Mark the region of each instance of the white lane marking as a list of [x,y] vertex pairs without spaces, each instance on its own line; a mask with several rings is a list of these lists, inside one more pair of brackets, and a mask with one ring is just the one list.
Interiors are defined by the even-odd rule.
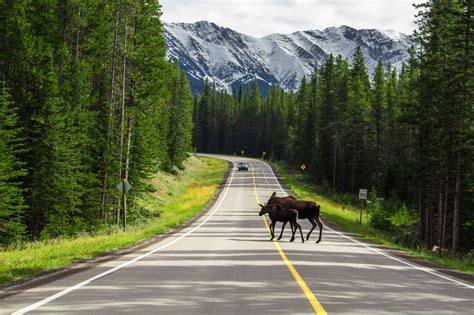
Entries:
[[[156,252],[166,248],[176,243],[185,237],[189,235],[195,231],[203,225],[215,214],[222,204],[229,190],[230,184],[226,189],[220,201],[211,213],[198,225],[192,229],[176,239],[153,250],[115,267],[97,275],[48,297],[33,304],[23,308],[11,314],[14,315],[21,315],[36,309],[67,294],[84,286],[98,279],[106,276],[135,262],[144,258]],[[235,164],[236,163],[232,162],[233,166],[233,170],[230,179],[228,180],[229,184],[232,182],[235,171]]]
[[263,176],[267,185],[270,185],[268,179],[267,175],[266,174],[264,169],[263,168],[261,169],[263,173]]
[[462,285],[470,289],[474,289],[474,286],[468,284],[449,277],[445,276],[434,271],[433,269],[425,267],[418,266],[401,259],[395,257],[375,248],[373,248],[350,237],[343,234],[328,227],[326,227],[326,228],[335,233],[360,245],[369,249],[370,250],[380,254],[394,260],[409,266],[428,273],[449,281]]
[[[371,247],[352,238],[330,228],[327,227],[325,228],[335,233],[362,246],[367,248],[370,250],[389,258],[396,261],[414,268],[436,276],[443,279],[466,287],[470,289],[474,289],[474,286],[468,284],[449,277],[443,275],[438,273],[434,270],[430,268],[418,266],[401,259],[392,256],[380,250]],[[272,169],[266,162],[262,162],[269,168],[278,184],[282,193],[286,194],[279,182]]]

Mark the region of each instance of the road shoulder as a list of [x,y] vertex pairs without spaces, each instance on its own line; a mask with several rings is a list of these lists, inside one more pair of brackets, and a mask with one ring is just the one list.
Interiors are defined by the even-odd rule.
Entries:
[[137,242],[131,245],[96,256],[92,258],[82,260],[63,266],[46,270],[31,276],[21,279],[13,281],[7,284],[0,285],[0,300],[38,286],[50,283],[58,279],[88,270],[98,265],[138,251],[161,241],[178,233],[184,229],[189,227],[197,221],[208,212],[212,208],[219,198],[231,173],[232,167],[232,163],[227,160],[228,167],[224,177],[210,201],[194,216],[182,224],[178,225],[166,232],[155,235]]
[[[390,255],[400,259],[432,270],[436,272],[461,281],[472,286],[474,283],[474,275],[469,274],[448,268],[427,260],[413,256],[408,253],[398,249],[384,245],[379,244],[366,239],[360,236],[343,230],[337,225],[321,217],[324,225],[359,242],[367,245],[372,248],[383,251]],[[291,190],[287,184],[283,181],[283,177],[279,176],[277,170],[271,163],[267,163],[277,177],[284,190],[297,197],[299,196]]]

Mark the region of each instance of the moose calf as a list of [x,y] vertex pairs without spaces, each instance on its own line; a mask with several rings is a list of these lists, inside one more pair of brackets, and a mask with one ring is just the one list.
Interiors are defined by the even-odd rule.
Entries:
[[279,204],[264,205],[258,204],[261,208],[259,215],[261,216],[268,213],[271,221],[270,227],[271,237],[270,241],[275,237],[274,232],[276,222],[282,222],[283,224],[281,233],[278,239],[279,241],[282,237],[284,228],[289,221],[292,231],[292,237],[290,242],[294,241],[296,230],[299,229],[301,235],[302,241],[304,244],[304,239],[301,227],[297,220],[298,215],[298,211],[291,209],[286,209]]

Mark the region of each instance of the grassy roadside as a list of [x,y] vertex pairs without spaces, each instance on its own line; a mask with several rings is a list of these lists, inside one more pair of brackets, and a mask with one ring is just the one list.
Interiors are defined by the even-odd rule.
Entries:
[[160,216],[139,226],[134,226],[126,231],[117,230],[100,232],[94,235],[86,235],[71,239],[60,239],[26,244],[21,249],[12,249],[0,252],[0,285],[35,274],[45,270],[67,265],[75,261],[91,258],[116,249],[122,248],[157,234],[165,232],[186,221],[199,212],[212,198],[224,176],[227,169],[227,161],[202,157],[198,158],[192,157],[185,163],[186,169],[183,173],[175,176],[170,174],[158,173],[151,181],[156,191],[151,192],[140,201],[141,206],[148,207],[153,206],[160,210]]
[[364,211],[362,224],[359,224],[359,210],[351,206],[342,205],[333,201],[326,197],[316,193],[313,186],[306,182],[302,181],[299,175],[290,173],[283,167],[277,163],[273,163],[273,165],[288,187],[297,195],[303,199],[316,200],[321,206],[321,216],[326,219],[337,225],[343,230],[357,235],[367,240],[403,251],[411,256],[435,263],[442,266],[474,275],[474,265],[468,261],[451,257],[445,257],[436,255],[424,249],[416,249],[404,247],[389,241],[385,239],[382,233],[374,229],[368,224],[369,218]]

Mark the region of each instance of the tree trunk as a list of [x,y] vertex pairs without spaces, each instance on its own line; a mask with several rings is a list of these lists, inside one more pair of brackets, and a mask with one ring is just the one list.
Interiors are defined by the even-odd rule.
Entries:
[[[122,96],[121,104],[120,125],[119,150],[118,155],[119,160],[118,167],[119,165],[118,178],[119,182],[124,179],[123,174],[123,149],[124,143],[125,121],[125,102],[126,94],[125,96],[126,84],[126,65],[127,59],[126,55],[127,43],[127,18],[125,18],[124,44],[123,53],[122,78],[121,90]],[[123,218],[123,222],[125,222],[125,216],[126,200],[124,196],[122,204],[122,212],[121,214]],[[120,205],[118,211],[118,215],[120,218]]]
[[[112,68],[110,94],[111,92],[108,120],[107,139],[106,150],[102,160],[103,162],[104,171],[102,187],[102,192],[101,205],[102,217],[107,221],[107,209],[108,181],[108,174],[109,158],[112,136],[114,128],[114,123],[115,93],[116,62],[118,43],[119,9],[116,9],[115,16],[114,39],[114,43],[112,55]],[[114,222],[116,214],[114,210]]]
[[420,234],[421,240],[425,240],[425,218],[423,205],[422,190],[421,185],[422,184],[418,183],[418,207],[420,222]]
[[344,193],[345,191],[345,147],[343,144],[342,149],[342,158],[341,175],[341,188]]
[[332,184],[333,188],[336,188],[336,179],[337,161],[337,149],[338,147],[337,142],[338,142],[337,138],[338,136],[336,131],[336,140],[334,144],[334,150],[333,165]]
[[438,192],[438,210],[437,239],[437,243],[440,248],[442,248],[442,236],[443,222],[444,216],[443,212],[444,208],[444,202],[443,198],[444,194],[443,188],[443,184],[442,180],[439,181]]
[[75,48],[74,59],[77,61],[79,57],[79,46],[80,28],[80,23],[81,9],[79,5],[78,8],[78,20],[76,32],[76,39]]
[[449,183],[449,178],[447,175],[445,180],[444,195],[444,203],[443,218],[442,223],[443,221],[442,231],[441,248],[446,248],[446,234],[448,206],[448,195],[449,189],[448,191]]
[[459,240],[460,218],[460,206],[461,184],[461,153],[459,149],[457,159],[455,190],[454,200],[453,219],[453,231],[452,248],[453,252],[457,252],[459,248]]
[[381,112],[380,104],[377,104],[376,123],[376,165],[375,169],[376,173],[376,184],[377,189],[379,192],[381,191],[380,186],[380,174],[381,170],[380,165],[381,161],[380,156],[380,135],[381,131],[380,122],[380,115],[381,117],[380,110]]
[[[130,153],[131,144],[132,128],[132,115],[129,111],[128,118],[127,140],[126,151],[125,164],[124,179],[128,181],[129,175]],[[124,228],[126,228],[127,222],[127,201],[126,196],[124,196],[123,203],[123,222]]]
[[351,192],[355,192],[355,175],[356,151],[356,138],[354,134],[353,146],[353,150],[352,167],[351,189]]
[[425,242],[426,248],[431,249],[432,247],[432,217],[433,209],[431,201],[430,203],[431,198],[430,197],[432,196],[428,196],[427,200],[429,203],[426,208],[425,213]]

